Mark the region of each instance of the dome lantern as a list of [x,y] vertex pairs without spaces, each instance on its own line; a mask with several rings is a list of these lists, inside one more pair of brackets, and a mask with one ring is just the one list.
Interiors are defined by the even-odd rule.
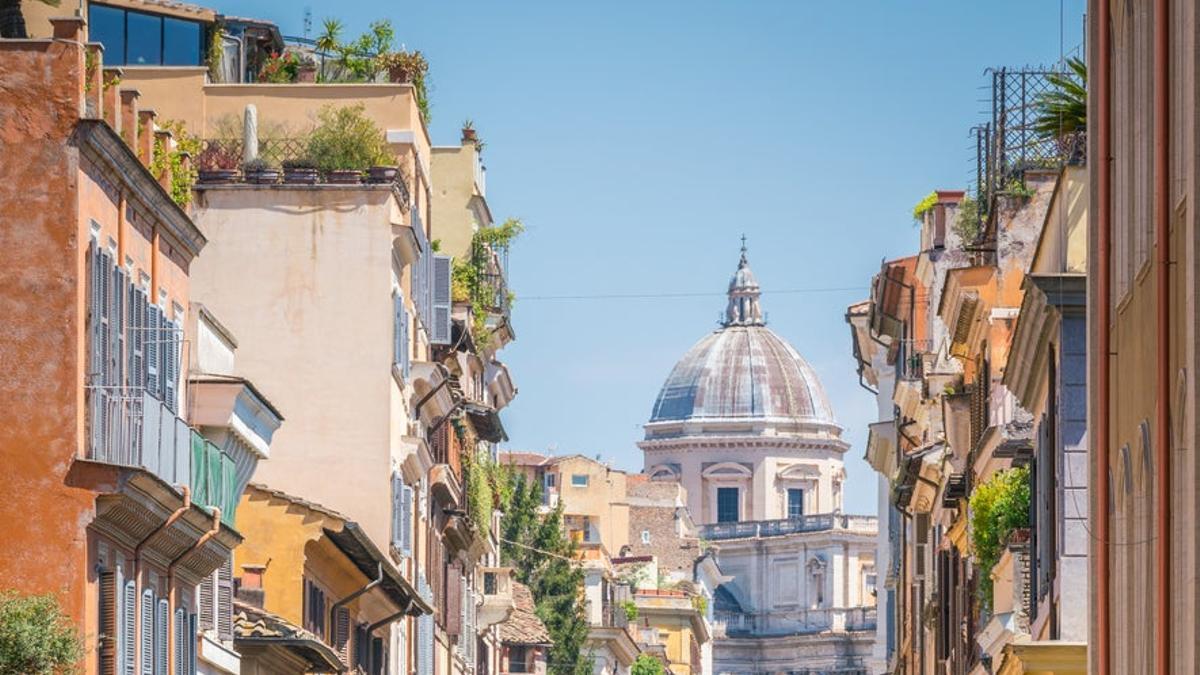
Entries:
[[745,236],[743,236],[739,264],[730,282],[728,290],[728,301],[725,318],[721,325],[727,326],[765,326],[759,300],[761,293],[758,283],[748,263]]

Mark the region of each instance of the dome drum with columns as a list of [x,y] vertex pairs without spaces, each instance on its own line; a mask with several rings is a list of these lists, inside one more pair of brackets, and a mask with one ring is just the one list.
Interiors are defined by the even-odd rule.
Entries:
[[[688,509],[706,539],[717,541],[720,567],[733,578],[719,589],[727,601],[714,616],[714,660],[716,673],[752,673],[850,669],[870,654],[874,632],[853,627],[849,613],[874,604],[875,519],[853,516],[854,527],[840,515],[845,477],[843,457],[848,448],[816,372],[792,346],[765,325],[760,286],[750,268],[744,243],[739,262],[728,288],[728,302],[720,328],[699,340],[673,368],[658,395],[642,443],[646,472],[652,480],[678,481],[685,489]],[[823,637],[828,631],[843,633],[836,646]]]

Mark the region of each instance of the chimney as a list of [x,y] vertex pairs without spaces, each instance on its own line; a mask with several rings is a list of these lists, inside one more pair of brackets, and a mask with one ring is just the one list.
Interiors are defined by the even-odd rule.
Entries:
[[103,67],[102,72],[102,85],[100,93],[101,104],[100,111],[103,120],[113,129],[120,133],[120,106],[118,85],[123,71],[118,67]]
[[242,564],[243,574],[236,590],[236,598],[245,603],[261,609],[264,605],[265,593],[263,586],[263,577],[266,569],[266,565]]
[[85,104],[86,116],[92,119],[103,119],[103,47],[100,43],[90,42],[85,45],[86,54],[85,61]]
[[151,109],[137,111],[138,127],[136,149],[137,154],[145,166],[149,167],[153,163],[155,132],[155,124],[156,112]]
[[[166,129],[160,129],[153,132],[155,141],[153,145],[156,148],[161,147],[161,151],[165,154],[169,154],[173,149],[174,142],[172,132]],[[171,161],[164,161],[162,173],[156,177],[163,188],[170,194],[173,177]],[[151,157],[150,165],[155,160]],[[156,150],[152,149],[152,155]]]
[[119,132],[131,150],[137,152],[137,142],[138,126],[137,101],[140,95],[139,91],[135,89],[121,89],[119,93],[120,99]]
[[48,20],[52,23],[52,35],[55,40],[65,40],[78,42],[82,42],[82,33],[85,23],[82,17],[74,16],[66,17],[52,17]]

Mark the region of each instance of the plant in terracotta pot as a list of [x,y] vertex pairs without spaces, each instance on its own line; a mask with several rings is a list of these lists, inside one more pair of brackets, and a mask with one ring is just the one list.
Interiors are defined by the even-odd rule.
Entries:
[[360,183],[364,170],[374,166],[382,166],[391,161],[384,134],[378,125],[366,115],[364,103],[344,106],[328,105],[319,110],[317,125],[309,136],[308,155],[316,160],[319,167],[331,183]]
[[284,182],[290,184],[314,184],[319,182],[320,174],[317,162],[309,157],[284,160],[282,164]]
[[233,142],[214,140],[209,142],[199,153],[196,158],[198,181],[202,183],[227,183],[235,181],[239,177],[240,154]]
[[243,163],[242,167],[245,178],[247,182],[259,184],[265,184],[278,183],[280,176],[280,171],[260,156]]
[[410,52],[405,50],[395,52],[389,52],[381,54],[377,57],[377,64],[388,72],[389,80],[394,83],[402,83],[415,84],[428,73],[428,64],[420,50]]
[[477,133],[473,126],[473,121],[469,118],[463,122],[461,133],[461,138],[463,142],[473,142],[477,141]]
[[318,69],[317,64],[310,55],[305,54],[298,58],[296,81],[300,83],[315,83]]

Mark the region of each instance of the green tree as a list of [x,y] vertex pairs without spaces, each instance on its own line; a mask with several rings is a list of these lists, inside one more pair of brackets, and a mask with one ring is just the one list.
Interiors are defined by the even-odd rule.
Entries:
[[972,549],[981,573],[979,590],[983,601],[988,607],[992,606],[993,584],[990,573],[998,562],[1013,530],[1030,527],[1030,473],[1027,467],[1016,467],[997,473],[975,488],[969,499]]
[[82,642],[70,620],[61,610],[54,595],[20,596],[13,591],[0,592],[0,673],[48,674],[72,671],[83,655]]
[[522,474],[512,479],[512,486],[501,529],[503,538],[502,555],[505,564],[513,567],[517,580],[530,587],[536,606],[536,613],[546,625],[553,642],[548,657],[548,672],[552,675],[587,675],[592,672],[591,658],[583,651],[588,629],[582,595],[583,571],[575,561],[575,545],[566,537],[563,526],[561,505],[542,515],[538,511],[541,501],[541,487],[535,482],[526,481]]
[[652,655],[643,653],[638,656],[631,668],[631,675],[664,675],[664,667],[661,661]]

